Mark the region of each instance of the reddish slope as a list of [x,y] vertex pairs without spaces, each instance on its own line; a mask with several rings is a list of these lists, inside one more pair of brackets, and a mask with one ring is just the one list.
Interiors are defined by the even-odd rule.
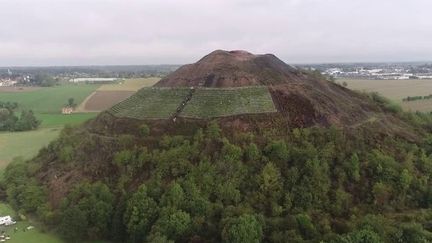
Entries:
[[156,86],[194,86],[217,87],[232,87],[258,85],[271,85],[287,83],[299,83],[304,81],[306,75],[294,68],[286,64],[275,56],[271,54],[260,55],[256,55],[243,51],[227,51],[217,50],[204,57],[196,63],[182,66],[179,69],[157,83]]

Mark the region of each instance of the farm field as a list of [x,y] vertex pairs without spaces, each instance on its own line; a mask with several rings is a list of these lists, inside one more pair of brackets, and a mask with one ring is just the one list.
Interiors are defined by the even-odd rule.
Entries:
[[143,88],[134,95],[122,102],[114,106],[110,110],[110,112],[117,117],[123,117],[139,119],[151,118],[158,119],[165,119],[170,117],[176,110],[179,105],[184,99],[189,92],[188,88],[173,89],[169,88]]
[[427,79],[421,80],[411,79],[413,80],[372,80],[342,79],[338,79],[337,82],[340,83],[345,82],[348,84],[347,88],[360,91],[377,92],[399,104],[400,104],[403,109],[407,111],[413,111],[432,112],[432,100],[422,100],[406,102],[402,102],[402,99],[408,96],[426,96],[432,94],[432,80]]
[[136,91],[144,87],[148,87],[152,86],[161,79],[159,78],[138,78],[134,79],[127,79],[121,82],[122,83],[109,84],[105,84],[101,86],[96,90],[98,91]]
[[60,113],[62,108],[67,102],[68,98],[74,98],[76,104],[80,104],[83,100],[95,90],[99,87],[99,85],[87,84],[80,84],[76,85],[72,84],[66,84],[52,87],[48,87],[31,90],[27,92],[16,92],[0,91],[0,100],[20,103],[18,104],[24,109],[30,109],[37,114],[38,113]]
[[114,105],[126,99],[135,93],[135,91],[96,91],[90,95],[77,109],[78,112],[99,112],[108,109]]
[[[180,114],[180,117],[200,118],[219,117],[240,114],[274,112],[276,111],[270,93],[266,87],[248,87],[244,88],[239,88],[221,89],[217,88],[213,89],[208,88],[204,89],[196,89],[191,99]],[[180,104],[183,102],[191,90],[187,88],[146,88],[140,90],[137,94],[114,106],[109,111],[114,115],[120,117],[125,117],[139,119],[164,119],[168,118],[175,113]]]
[[197,89],[191,100],[180,115],[182,117],[204,118],[228,116],[232,115],[254,113],[258,113],[277,112],[267,87],[245,87],[247,88],[223,89]]
[[120,83],[110,84],[106,84],[101,86],[81,103],[77,109],[78,112],[99,112],[108,109],[114,105],[124,100],[132,95],[141,88],[153,86],[160,78],[140,78],[138,79],[126,79]]

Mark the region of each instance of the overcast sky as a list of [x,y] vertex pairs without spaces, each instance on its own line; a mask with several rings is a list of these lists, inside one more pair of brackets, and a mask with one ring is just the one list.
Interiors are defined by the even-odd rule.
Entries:
[[214,49],[242,49],[257,53],[272,53],[289,63],[301,63],[385,61],[432,61],[432,0],[426,0],[212,0],[9,0],[0,0],[0,66],[51,65],[152,64],[180,64],[193,62]]

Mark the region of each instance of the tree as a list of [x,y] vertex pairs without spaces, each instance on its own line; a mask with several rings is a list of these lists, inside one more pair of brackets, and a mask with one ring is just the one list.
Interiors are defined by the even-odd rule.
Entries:
[[140,135],[144,137],[148,136],[150,133],[150,129],[146,124],[142,124],[139,129],[140,131]]
[[191,227],[192,222],[189,214],[181,210],[179,210],[172,208],[168,207],[162,209],[160,218],[156,221],[155,228],[156,232],[160,232],[161,234],[166,236],[170,239],[176,242],[188,233]]
[[[369,229],[362,229],[350,233],[336,240],[332,241],[332,243],[382,243],[385,241],[382,241],[379,235],[373,231]],[[412,242],[410,241],[406,241],[407,242]],[[406,242],[404,241],[402,241],[402,242]]]
[[76,206],[69,207],[63,212],[61,222],[59,226],[59,230],[63,236],[66,240],[74,242],[78,242],[84,238],[87,232],[88,220],[85,213]]
[[299,230],[301,233],[304,239],[312,239],[316,237],[318,233],[309,216],[305,214],[300,214],[296,216],[296,220],[298,225]]
[[142,242],[150,231],[151,227],[157,218],[159,209],[157,203],[151,198],[147,194],[147,189],[145,185],[142,185],[133,195],[127,202],[126,210],[124,216],[124,222],[126,226],[130,239],[134,242]]
[[224,242],[235,243],[257,243],[261,241],[263,234],[262,225],[258,221],[255,216],[247,214],[242,215],[242,216],[228,220],[228,222],[223,229],[222,238]]
[[74,98],[73,99],[72,97],[68,99],[67,106],[70,107],[74,108],[76,106]]

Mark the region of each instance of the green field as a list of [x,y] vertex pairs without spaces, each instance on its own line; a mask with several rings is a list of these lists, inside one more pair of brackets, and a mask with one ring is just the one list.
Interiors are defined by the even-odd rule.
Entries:
[[277,112],[267,87],[246,87],[244,88],[218,89],[197,89],[191,100],[180,115],[182,117],[204,118],[228,116],[242,114],[264,113],[271,112]]
[[[242,114],[259,113],[276,112],[270,93],[266,87],[244,87],[242,88],[234,88],[226,89],[214,88],[196,89],[191,99],[180,114],[179,117],[202,118],[219,117]],[[112,107],[110,111],[114,116],[141,119],[164,119],[168,118],[175,113],[180,104],[184,101],[190,90],[189,88],[144,88],[137,93],[126,100]]]
[[13,158],[17,157],[21,157],[24,159],[29,159],[35,155],[36,155],[40,148],[47,145],[58,136],[60,129],[58,128],[42,128],[33,131],[17,132],[4,132],[0,133],[0,170],[6,167],[6,166]]
[[85,84],[68,84],[51,87],[46,87],[39,89],[26,92],[0,92],[0,100],[2,101],[17,102],[21,108],[26,109],[30,109],[37,114],[40,113],[61,113],[61,108],[66,104],[69,98],[74,98],[76,104],[80,104],[84,99],[99,87],[99,85]]
[[101,91],[136,91],[144,87],[148,87],[152,86],[161,79],[159,78],[153,77],[155,78],[143,78],[127,79],[115,84],[104,84],[96,90]]
[[423,80],[416,79],[408,80],[373,80],[351,79],[338,79],[337,82],[340,83],[347,82],[347,87],[354,90],[372,92],[377,92],[399,104],[400,104],[403,109],[407,111],[413,111],[432,112],[432,100],[422,100],[406,102],[402,102],[402,99],[408,96],[426,96],[432,94],[432,80],[423,79]]
[[38,114],[36,115],[38,119],[42,121],[41,126],[39,127],[43,128],[62,127],[65,125],[74,125],[82,123],[92,118],[96,117],[98,113],[74,113],[69,115],[57,114],[46,114],[42,113],[44,114]]

